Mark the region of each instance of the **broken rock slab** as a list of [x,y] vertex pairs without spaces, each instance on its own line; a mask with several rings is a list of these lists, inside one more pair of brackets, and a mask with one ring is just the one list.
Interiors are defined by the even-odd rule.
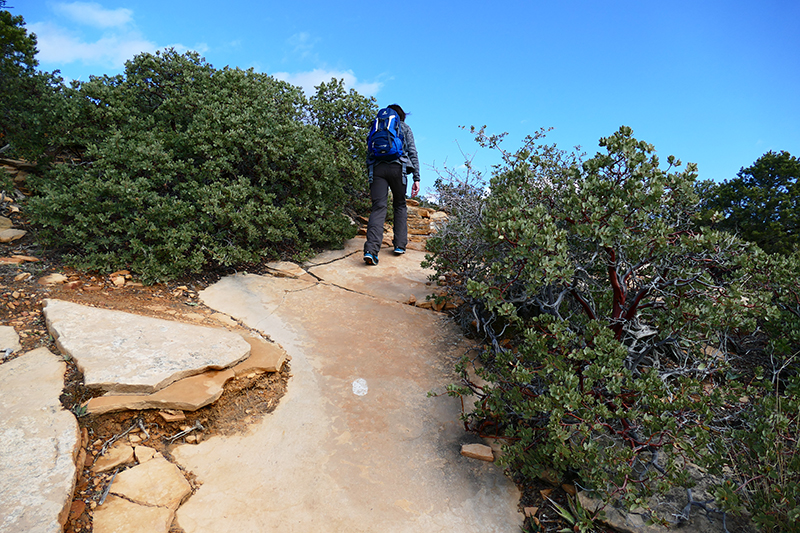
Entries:
[[298,278],[307,274],[305,270],[295,263],[286,261],[279,262],[273,262],[265,264],[265,268],[268,273],[274,276],[279,277]]
[[129,445],[122,443],[116,443],[107,450],[105,454],[97,458],[92,467],[92,471],[100,473],[109,471],[119,466],[134,462],[134,449]]
[[63,409],[59,399],[64,385],[65,363],[45,348],[38,348],[0,366],[0,459],[0,531],[61,533],[68,515],[77,476],[76,460],[80,444],[80,433],[75,416]]
[[246,334],[242,337],[251,345],[250,357],[238,364],[233,369],[236,376],[246,375],[252,372],[276,372],[280,370],[287,357],[286,351],[278,345],[260,337],[250,334]]
[[19,340],[19,335],[13,327],[9,326],[0,326],[0,350],[3,360],[10,355],[10,354],[20,350],[21,346]]
[[167,508],[142,505],[115,496],[109,495],[103,504],[95,509],[93,516],[93,533],[168,533],[174,517],[174,511]]
[[112,484],[110,492],[139,504],[166,508],[174,511],[191,492],[191,486],[181,472],[179,468],[159,454],[139,465],[119,473]]
[[62,353],[73,358],[83,374],[87,388],[115,393],[151,394],[181,379],[208,371],[227,368],[243,360],[249,355],[250,346],[240,335],[221,329],[151,318],[118,311],[96,308],[59,300],[47,299],[44,308],[48,328]]
[[182,379],[150,395],[108,395],[92,398],[85,404],[88,413],[96,415],[126,410],[162,409],[194,411],[216,401],[223,394],[225,383],[236,376],[233,369],[227,369],[220,371],[212,371]]

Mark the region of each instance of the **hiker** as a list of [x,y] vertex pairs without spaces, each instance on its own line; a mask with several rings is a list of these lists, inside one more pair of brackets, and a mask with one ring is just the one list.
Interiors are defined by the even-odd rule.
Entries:
[[383,227],[386,215],[388,202],[388,189],[392,190],[394,222],[393,251],[398,255],[405,253],[408,238],[406,196],[407,174],[413,174],[412,197],[418,195],[420,178],[418,156],[412,131],[405,121],[406,114],[399,105],[394,104],[380,110],[372,126],[367,140],[368,148],[367,165],[372,203],[367,232],[367,238],[364,248],[364,260],[367,265],[377,265],[379,252],[383,239]]

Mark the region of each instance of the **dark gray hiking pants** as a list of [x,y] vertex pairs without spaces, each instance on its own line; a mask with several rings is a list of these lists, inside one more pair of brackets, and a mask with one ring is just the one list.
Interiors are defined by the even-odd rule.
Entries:
[[368,224],[367,235],[364,251],[377,255],[380,249],[383,238],[383,227],[386,216],[388,204],[388,190],[391,189],[393,197],[394,233],[393,246],[406,249],[408,238],[406,196],[406,180],[402,173],[402,165],[393,163],[378,163],[374,166],[372,183],[370,187],[372,206]]

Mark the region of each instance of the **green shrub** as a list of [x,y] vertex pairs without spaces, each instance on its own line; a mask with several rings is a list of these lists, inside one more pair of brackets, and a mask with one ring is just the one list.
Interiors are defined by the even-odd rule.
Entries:
[[124,75],[95,77],[68,93],[72,120],[69,133],[58,141],[74,155],[70,163],[58,164],[31,185],[37,193],[28,206],[32,219],[43,227],[41,236],[48,243],[69,249],[72,261],[84,268],[111,270],[126,267],[140,273],[146,281],[164,280],[217,265],[235,265],[281,256],[300,257],[315,247],[336,246],[355,232],[344,211],[350,200],[341,184],[342,173],[353,174],[352,164],[336,143],[329,142],[319,127],[306,123],[307,103],[300,89],[257,72],[226,68],[218,71],[192,52],[182,55],[169,51],[152,55],[143,53],[127,63]]
[[[599,143],[606,150],[581,164],[580,157],[537,142],[544,135],[540,131],[514,153],[501,150],[504,162],[494,170],[485,199],[479,201],[481,186],[450,183],[440,189],[446,204],[456,205],[453,222],[429,244],[429,263],[452,282],[451,291],[464,302],[462,318],[484,342],[475,370],[484,383],[471,379],[467,359],[462,363],[462,385],[450,387],[453,394],[476,394],[477,402],[469,418],[480,431],[498,431],[507,441],[504,463],[516,474],[539,476],[554,469],[561,474],[577,473],[580,485],[596,491],[608,501],[621,501],[628,506],[646,505],[648,495],[687,483],[686,462],[708,463],[720,458],[711,442],[721,436],[718,410],[731,403],[742,388],[733,381],[720,388],[729,368],[726,345],[728,332],[756,330],[758,318],[777,317],[769,291],[748,289],[733,272],[748,266],[755,250],[727,234],[695,230],[698,200],[694,192],[695,166],[678,173],[681,163],[670,156],[663,171],[651,145],[634,139],[630,128],[624,127]],[[482,145],[499,150],[500,137],[486,137],[481,130],[476,136]],[[452,201],[465,186],[467,201]]]
[[774,383],[764,379],[748,390],[755,400],[741,416],[742,427],[729,431],[729,445],[730,463],[735,469],[735,482],[731,480],[717,488],[716,497],[723,508],[736,511],[747,510],[761,531],[778,532],[798,531],[800,520],[800,441],[800,377],[794,376],[784,380],[778,380]]

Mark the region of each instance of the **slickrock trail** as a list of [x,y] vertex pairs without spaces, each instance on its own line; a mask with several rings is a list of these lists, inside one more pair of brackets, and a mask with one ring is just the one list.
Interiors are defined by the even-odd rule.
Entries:
[[410,250],[402,257],[382,253],[378,267],[366,267],[361,258],[362,239],[353,239],[343,251],[324,253],[305,267],[308,273],[294,279],[240,274],[223,279],[200,294],[204,304],[237,319],[281,344],[291,357],[292,379],[279,407],[244,435],[214,437],[195,446],[179,446],[173,454],[179,465],[195,474],[201,486],[177,511],[177,521],[186,533],[309,532],[515,532],[522,523],[518,491],[498,466],[460,456],[461,444],[474,441],[459,421],[459,401],[445,396],[428,397],[429,390],[442,391],[453,379],[453,363],[465,350],[463,337],[443,315],[403,304],[413,293],[420,299],[430,292],[425,271],[419,266],[424,254]]

